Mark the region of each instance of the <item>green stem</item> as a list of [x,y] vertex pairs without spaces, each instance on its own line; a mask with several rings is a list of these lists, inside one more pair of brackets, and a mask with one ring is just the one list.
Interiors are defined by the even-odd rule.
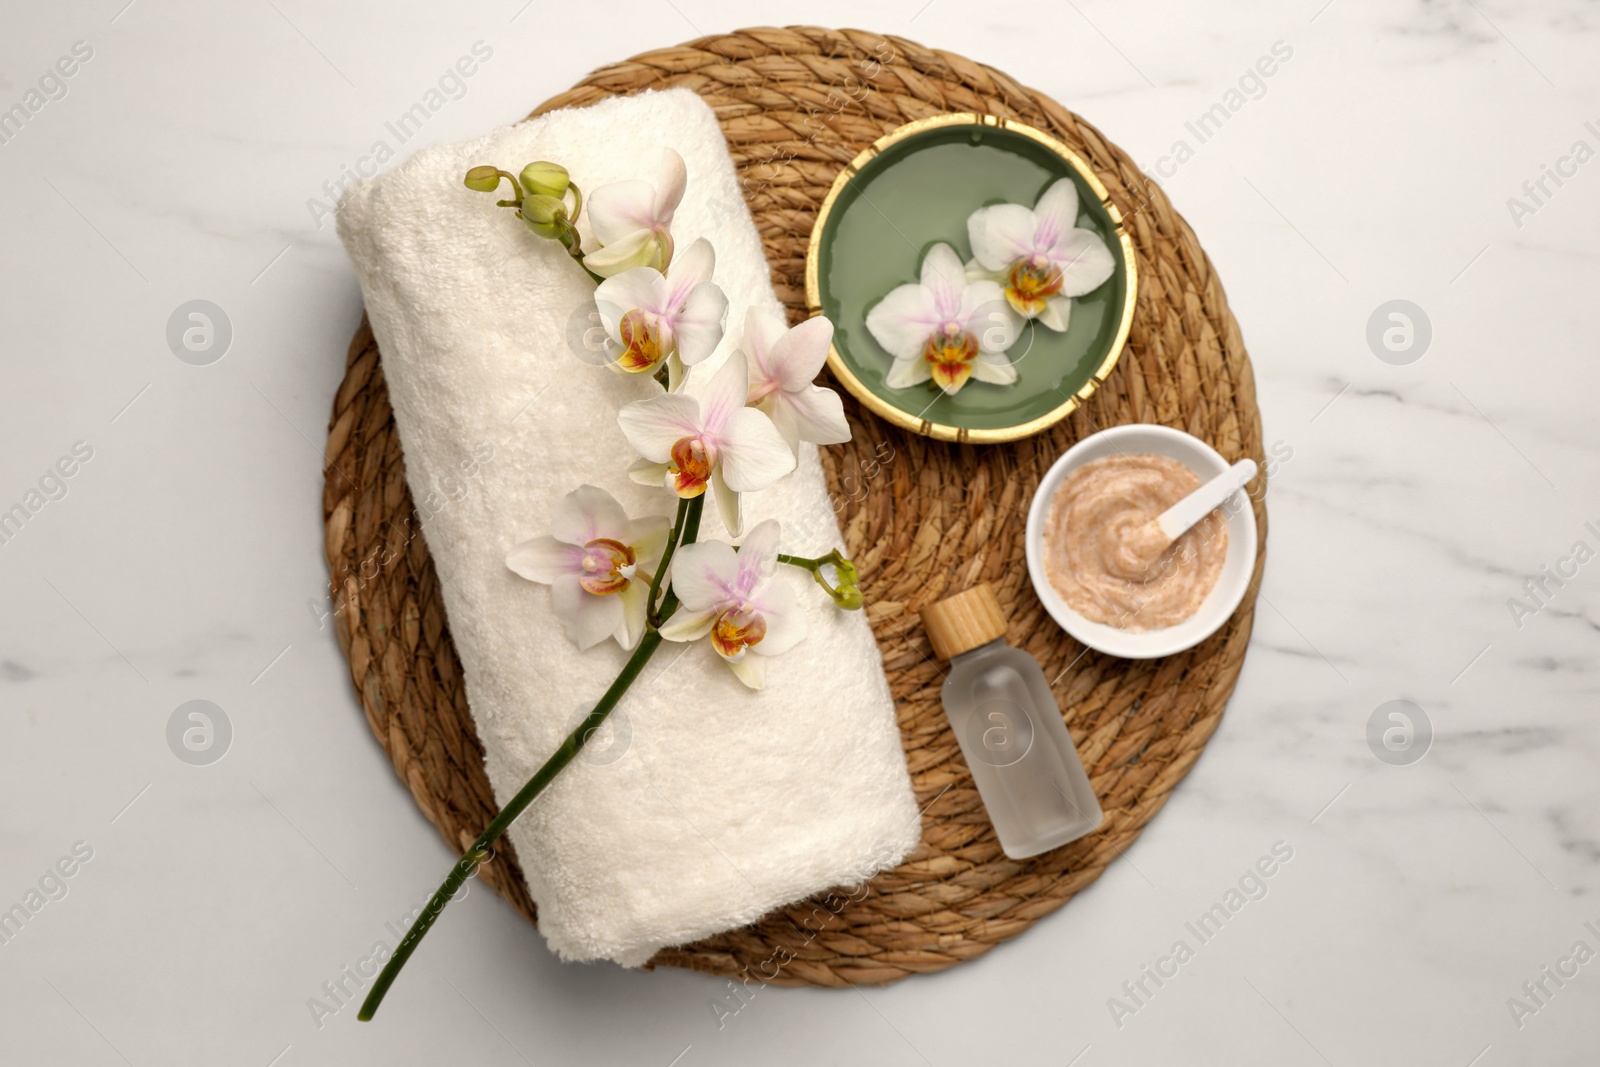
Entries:
[[581,215],[583,203],[583,199],[581,191],[576,183],[569,181],[569,189],[573,193],[574,201],[573,209],[571,215],[571,222],[575,226]]
[[512,204],[519,209],[523,201],[523,195],[520,183],[518,177],[504,170],[498,170],[498,174],[504,179],[509,181],[512,186],[514,196]]
[[572,761],[627,691],[663,641],[658,626],[674,613],[679,601],[668,585],[657,612],[656,601],[676,545],[696,540],[704,504],[704,495],[681,501],[673,529],[649,592],[649,621],[637,648],[593,709],[519,791],[460,858],[406,934],[376,980],[358,1013],[359,1021],[371,1021],[396,977],[450,900],[481,863],[492,855],[492,846],[567,765]]
[[673,527],[661,560],[652,579],[647,602],[647,625],[657,628],[669,618],[676,606],[676,597],[669,589],[658,610],[657,600],[666,579],[670,563],[678,545],[692,543],[696,540],[704,504],[704,495],[680,500]]
[[492,853],[492,845],[575,757],[633,683],[662,641],[659,631],[648,627],[627,663],[588,716],[576,727],[458,860],[444,881],[415,921],[376,980],[358,1013],[358,1020],[370,1021],[399,972],[460,887]]

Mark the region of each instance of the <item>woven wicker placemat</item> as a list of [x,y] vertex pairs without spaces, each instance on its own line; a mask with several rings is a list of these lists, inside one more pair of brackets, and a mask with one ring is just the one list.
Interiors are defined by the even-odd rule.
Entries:
[[[1254,504],[1262,542],[1250,595],[1224,629],[1188,653],[1140,663],[1086,651],[1050,621],[1029,586],[1022,543],[1026,508],[1043,471],[1069,444],[1102,427],[1141,420],[1179,427],[1209,442],[1227,459],[1264,458],[1251,368],[1220,283],[1193,232],[1123,152],[1071,112],[987,66],[895,37],[811,28],[762,28],[702,39],[606,67],[536,111],[591,104],[608,96],[680,85],[699,92],[718,114],[765,246],[777,292],[796,320],[804,316],[804,256],[814,213],[841,167],[876,138],[910,119],[964,110],[1017,119],[1054,135],[1089,161],[1127,221],[1139,261],[1138,307],[1126,354],[1099,392],[1051,431],[1013,445],[957,446],[916,437],[874,418],[844,397],[855,439],[823,452],[849,555],[858,562],[923,814],[923,843],[905,863],[878,876],[846,906],[798,903],[749,927],[659,953],[654,962],[726,975],[827,986],[888,982],[976,957],[1062,905],[1120,856],[1195,762],[1221,716],[1244,658],[1265,549],[1266,509]],[[430,557],[417,528],[376,344],[365,321],[352,341],[330,423],[324,508],[336,627],[370,725],[425,814],[457,849],[468,845],[496,813]],[[1099,833],[1027,862],[1010,861],[1000,850],[939,702],[940,675],[916,616],[920,606],[981,580],[993,584],[1010,614],[1010,640],[1042,661],[1107,815]],[[506,846],[481,876],[531,921],[536,915],[512,851]]]

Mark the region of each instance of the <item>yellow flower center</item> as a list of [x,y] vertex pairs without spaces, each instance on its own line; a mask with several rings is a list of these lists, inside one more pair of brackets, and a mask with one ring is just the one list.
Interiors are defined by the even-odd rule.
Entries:
[[957,323],[945,323],[940,330],[930,335],[924,347],[923,358],[929,364],[932,379],[949,393],[957,390],[971,377],[973,360],[977,358],[979,351],[978,339],[969,331],[963,330]]
[[661,350],[659,326],[646,313],[638,309],[633,309],[624,314],[620,324],[620,333],[624,349],[617,359],[617,367],[630,373],[646,373],[654,370],[664,356]]
[[1043,256],[1038,255],[1018,260],[1011,268],[1005,290],[1006,298],[1013,308],[1024,316],[1033,317],[1043,311],[1047,298],[1056,295],[1061,290],[1064,280],[1063,272]]
[[588,592],[598,595],[606,595],[620,592],[628,586],[636,570],[636,555],[632,547],[610,538],[597,538],[586,543],[581,564],[580,585]]
[[674,480],[674,489],[680,497],[690,498],[702,495],[709,483],[713,459],[700,437],[679,439],[672,447],[669,468]]
[[733,608],[723,612],[713,624],[711,636],[714,647],[724,657],[731,660],[738,660],[748,648],[760,643],[765,637],[767,625],[763,616],[747,608]]

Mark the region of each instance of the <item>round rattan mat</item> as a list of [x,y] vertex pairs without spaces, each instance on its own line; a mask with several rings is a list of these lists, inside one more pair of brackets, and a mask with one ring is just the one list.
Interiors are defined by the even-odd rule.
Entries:
[[[888,982],[980,955],[1064,904],[1122,854],[1193,765],[1219,721],[1244,658],[1264,554],[1266,515],[1258,493],[1254,511],[1263,537],[1251,594],[1224,629],[1188,653],[1140,663],[1088,652],[1050,621],[1029,586],[1022,544],[1026,507],[1043,471],[1069,444],[1102,427],[1141,420],[1175,426],[1207,440],[1229,460],[1263,456],[1252,371],[1222,287],[1193,232],[1123,152],[1071,112],[987,66],[895,37],[811,28],[761,28],[701,39],[606,67],[538,110],[588,105],[608,96],[681,85],[702,94],[719,117],[765,244],[775,287],[796,320],[805,315],[804,257],[814,214],[840,168],[877,137],[907,121],[943,112],[968,111],[1019,119],[1063,141],[1091,163],[1126,220],[1139,259],[1138,305],[1126,352],[1107,382],[1069,418],[1042,435],[1011,445],[956,446],[910,435],[871,416],[844,397],[856,436],[823,452],[849,555],[859,563],[923,816],[923,843],[903,865],[881,874],[836,915],[812,901],[792,906],[749,927],[660,953],[653,962],[766,981],[780,960],[776,982],[834,986]],[[454,847],[464,848],[496,813],[431,559],[412,521],[414,512],[375,341],[365,321],[352,342],[330,421],[324,508],[336,627],[370,725],[424,812]],[[979,581],[992,582],[1010,613],[1010,640],[1042,661],[1106,812],[1100,833],[1026,862],[1002,854],[939,702],[940,674],[917,619],[920,606]],[[513,853],[506,847],[481,876],[532,922],[536,914]]]

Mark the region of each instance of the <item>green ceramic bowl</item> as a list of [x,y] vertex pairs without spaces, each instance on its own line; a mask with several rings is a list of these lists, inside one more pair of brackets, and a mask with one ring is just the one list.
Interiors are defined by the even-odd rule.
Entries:
[[[1132,246],[1105,188],[1081,158],[1064,145],[1036,129],[1009,120],[967,113],[936,116],[902,126],[875,142],[840,173],[821,208],[811,236],[807,260],[807,296],[811,314],[826,314],[836,327],[828,365],[837,379],[870,410],[895,424],[936,439],[978,443],[1004,442],[1036,434],[1065,417],[1110,374],[1126,343],[1136,300],[1136,270]],[[977,208],[1004,201],[1032,205],[1046,188],[1061,177],[1073,178],[1080,196],[1079,225],[1101,234],[1118,265],[1110,280],[1076,300],[1064,334],[1028,322],[1010,353],[1019,376],[1011,386],[971,381],[952,397],[928,383],[897,390],[884,382],[893,360],[865,328],[866,313],[895,286],[916,280],[923,255],[935,242],[949,242],[963,258],[971,258],[965,220]]]

